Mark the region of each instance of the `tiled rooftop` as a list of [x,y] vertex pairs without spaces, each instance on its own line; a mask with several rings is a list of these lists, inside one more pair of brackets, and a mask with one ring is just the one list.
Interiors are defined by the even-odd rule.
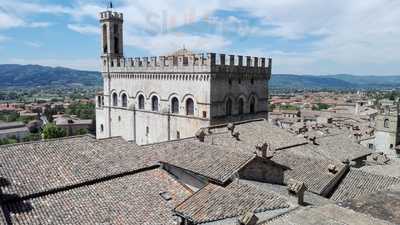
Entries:
[[331,135],[328,136],[317,138],[316,142],[318,143],[317,150],[329,157],[341,161],[345,161],[346,159],[353,160],[361,158],[371,154],[372,152],[367,148],[355,142],[351,139],[345,135]]
[[361,168],[360,169],[366,172],[367,172],[379,175],[384,175],[389,176],[400,177],[400,159],[396,158],[391,158],[389,162],[387,164],[381,165],[368,165]]
[[[328,194],[330,187],[339,179],[346,169],[346,166],[340,162],[332,160],[328,160],[298,156],[293,154],[289,151],[281,150],[272,158],[273,161],[291,169],[285,170],[285,184],[290,179],[292,179],[304,182],[306,186],[309,191],[317,194],[324,195]],[[329,172],[329,165],[333,165],[337,168],[335,173]]]
[[226,127],[212,128],[209,130],[214,134],[206,137],[206,142],[211,143],[215,145],[221,145],[225,146],[234,145],[240,148],[246,149],[250,148],[250,152],[254,152],[254,145],[257,144],[266,142],[270,144],[275,149],[280,149],[294,146],[308,143],[305,139],[299,138],[288,132],[279,128],[273,126],[265,120],[258,120],[260,121],[247,122],[235,125],[235,131],[238,131],[240,134],[240,141],[235,141]]
[[[291,178],[305,183],[309,191],[318,194],[324,194],[332,184],[338,180],[346,168],[339,160],[332,159],[317,151],[303,138],[299,138],[288,132],[280,128],[274,127],[264,120],[243,123],[236,125],[234,130],[240,132],[240,139],[239,141],[232,137],[226,126],[222,127],[211,129],[211,134],[206,137],[206,142],[210,144],[223,146],[243,152],[252,153],[257,152],[255,145],[262,143],[270,143],[273,149],[277,150],[274,156],[271,160],[276,163],[284,166],[288,168],[285,172],[284,183]],[[331,173],[327,170],[329,165],[336,165],[337,173]]]
[[23,197],[51,190],[79,184],[106,177],[134,171],[152,165],[144,162],[138,154],[129,154],[134,145],[130,144],[119,138],[112,138],[99,141],[89,136],[78,136],[69,138],[53,140],[10,145],[0,147],[0,173],[3,180],[1,187],[3,194],[8,195],[16,195]]
[[[9,204],[2,207],[6,218],[12,223],[9,224],[50,225],[79,224],[83,225],[102,224],[117,224],[150,225],[160,224],[167,225],[174,225],[172,209],[179,203],[191,195],[191,192],[175,180],[166,172],[160,169],[155,169],[125,176],[108,181],[81,187],[66,191],[42,197],[31,199],[16,203]],[[167,193],[168,199],[162,196],[163,193]]]
[[395,224],[400,224],[400,186],[396,185],[387,190],[373,193],[360,197],[360,198],[347,201],[339,204],[344,207],[349,208],[358,212],[370,215],[376,218],[389,221]]
[[359,213],[333,205],[329,204],[324,206],[314,208],[314,207],[301,208],[264,224],[265,225],[395,225],[388,222],[373,218],[370,216],[360,213]]
[[4,122],[0,121],[0,130],[5,129],[16,128],[21,127],[25,127],[25,124],[24,123],[20,121],[14,122]]
[[165,162],[201,175],[219,183],[224,183],[234,175],[238,170],[255,157],[255,154],[247,154],[236,151],[229,151],[222,147],[207,145],[192,139],[170,142],[140,147],[125,141],[120,138],[114,138],[98,140],[88,136],[79,136],[75,137],[54,140],[10,145],[0,147],[0,172],[4,181],[1,187],[4,194],[16,197],[25,197],[81,184],[95,180],[126,173],[130,173],[144,168],[156,165],[160,162]]
[[282,198],[272,192],[267,192],[253,186],[239,183],[235,181],[226,187],[222,187],[210,184],[200,190],[176,207],[175,210],[178,214],[183,216],[196,224],[201,223],[225,219],[240,216],[250,211],[253,212],[258,213],[280,209],[290,208],[290,206],[285,198]]
[[[240,182],[243,184],[247,184],[255,186],[262,190],[269,192],[272,192],[289,199],[290,201],[289,195],[288,188],[287,186],[272,184],[254,181],[246,180],[241,179]],[[321,196],[308,191],[306,191],[304,195],[304,201],[306,205],[310,205],[317,206],[329,204],[331,204],[335,202],[327,198],[325,198]],[[297,204],[297,200],[296,202],[293,202],[293,204]]]
[[398,178],[372,174],[359,170],[355,169],[351,169],[349,172],[341,182],[331,197],[331,199],[338,202],[347,200],[352,199],[357,199],[371,193],[389,189],[393,185],[400,184],[400,179]]
[[256,156],[256,155],[238,151],[237,149],[229,149],[225,147],[205,144],[200,142],[196,139],[188,139],[184,140],[170,142],[159,144],[144,146],[143,149],[142,160],[151,161],[158,161],[167,163],[190,171],[199,174],[219,183],[224,183]]

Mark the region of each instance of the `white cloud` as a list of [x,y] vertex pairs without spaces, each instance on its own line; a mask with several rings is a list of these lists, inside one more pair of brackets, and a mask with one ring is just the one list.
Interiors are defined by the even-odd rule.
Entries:
[[26,41],[25,43],[24,41],[24,44],[30,47],[34,48],[38,48],[42,47],[42,44],[37,42],[30,41]]
[[[304,71],[306,73],[315,73],[328,72],[332,73],[353,72],[364,73],[368,71],[386,73],[398,73],[400,66],[400,1],[392,0],[364,0],[356,1],[340,0],[332,1],[310,0],[281,0],[277,1],[263,0],[232,0],[228,1],[216,0],[189,0],[185,1],[177,0],[139,0],[135,1],[127,0],[119,0],[116,10],[124,13],[125,21],[125,29],[127,44],[146,50],[152,54],[170,52],[185,45],[189,48],[214,51],[223,50],[227,52],[238,43],[231,43],[228,36],[223,37],[226,31],[233,32],[240,36],[261,36],[272,37],[288,43],[284,48],[269,45],[261,53],[273,56],[278,72]],[[25,0],[16,0],[12,1],[0,0],[0,7],[7,10],[0,10],[0,29],[5,29],[17,26],[33,26],[34,22],[25,22],[26,15],[37,14],[41,13],[70,15],[72,19],[69,29],[86,34],[95,34],[99,32],[96,26],[88,25],[86,18],[97,19],[98,12],[105,9],[105,4],[101,4],[96,0],[76,0],[74,6],[69,7],[52,4],[38,4],[36,0],[30,3]],[[174,29],[200,21],[205,20],[217,26],[217,33],[194,34],[194,32],[176,33]],[[219,10],[224,10],[230,12],[241,11],[240,16],[224,16],[224,14],[215,14]],[[303,49],[290,49],[293,44],[307,46]],[[252,21],[246,21],[245,17],[251,17]],[[243,51],[250,51],[243,46]]]
[[0,29],[5,29],[22,26],[25,25],[25,22],[21,19],[15,16],[4,13],[0,11]]
[[33,22],[29,24],[29,27],[36,28],[43,28],[48,27],[52,25],[52,23],[48,22]]
[[97,26],[88,25],[72,24],[68,24],[67,27],[71,30],[79,33],[86,34],[99,34],[100,32],[99,27]]
[[162,55],[174,52],[175,51],[184,47],[191,50],[196,51],[215,51],[222,50],[231,44],[230,41],[226,40],[220,36],[212,35],[204,35],[200,36],[183,33],[168,33],[154,36],[141,36],[129,35],[126,39],[126,44],[132,46],[142,48],[146,50],[153,55]]

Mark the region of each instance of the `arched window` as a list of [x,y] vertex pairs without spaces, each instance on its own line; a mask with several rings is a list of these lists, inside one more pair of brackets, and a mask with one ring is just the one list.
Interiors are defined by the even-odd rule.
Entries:
[[385,128],[389,128],[389,119],[385,119],[384,122],[384,126]]
[[128,105],[128,99],[126,94],[124,92],[122,95],[122,107],[127,107]]
[[143,95],[139,95],[138,100],[139,109],[144,109],[144,96]]
[[173,97],[171,101],[171,112],[176,114],[179,113],[179,102],[178,98],[174,97]]
[[101,107],[102,105],[102,99],[100,95],[99,97],[98,95],[97,100],[98,107]]
[[118,97],[117,93],[113,93],[112,98],[113,103],[112,101],[113,105],[114,106],[118,106]]
[[240,98],[238,104],[239,104],[238,107],[238,111],[239,115],[242,115],[244,112],[244,102],[242,98]]
[[153,96],[152,99],[152,111],[158,111],[158,97],[157,96]]
[[250,114],[254,114],[255,112],[255,98],[253,97],[251,97],[250,102]]
[[101,124],[100,127],[101,132],[105,131],[104,130],[104,126],[105,125]]
[[231,116],[232,114],[232,103],[231,99],[228,99],[226,103],[226,114],[227,116]]
[[108,49],[107,42],[107,26],[105,23],[103,26],[103,53],[107,53]]
[[186,114],[189,115],[194,115],[194,103],[192,99],[190,98],[189,97],[186,101]]

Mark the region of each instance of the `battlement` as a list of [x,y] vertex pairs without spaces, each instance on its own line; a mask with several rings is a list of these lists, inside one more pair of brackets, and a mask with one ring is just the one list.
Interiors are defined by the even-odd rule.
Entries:
[[113,20],[111,19],[123,20],[123,14],[121,13],[109,11],[104,11],[106,12],[101,12],[99,15],[100,20]]
[[[111,65],[109,66],[114,67],[136,68],[173,67],[196,67],[209,66],[231,67],[254,68],[258,68],[263,69],[268,68],[272,65],[272,60],[264,58],[245,56],[246,57],[241,56],[210,53],[206,54],[175,55],[168,56],[133,58],[112,58]],[[104,61],[104,66],[106,63]]]

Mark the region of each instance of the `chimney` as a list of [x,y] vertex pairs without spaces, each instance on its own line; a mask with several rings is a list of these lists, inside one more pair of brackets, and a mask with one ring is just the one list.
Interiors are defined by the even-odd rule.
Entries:
[[308,139],[312,142],[313,145],[318,145],[317,141],[315,140],[317,139],[316,136],[313,136]]
[[252,212],[247,212],[247,213],[239,217],[237,223],[239,225],[256,225],[258,221],[258,217]]
[[232,134],[232,138],[233,137],[238,141],[240,141],[240,132],[236,131],[238,132],[233,132]]
[[182,217],[178,215],[174,215],[173,218],[174,224],[177,225],[182,225],[186,224],[185,221],[186,220]]
[[204,137],[205,139],[206,134],[203,129],[199,129],[196,133],[195,136],[200,142],[204,142]]
[[328,166],[328,171],[333,174],[336,174],[338,172],[337,169],[336,165],[330,164]]
[[227,126],[228,131],[232,132],[230,133],[233,134],[235,127],[236,126],[232,123],[229,123]]
[[304,183],[293,179],[289,179],[288,184],[287,183],[288,187],[289,198],[294,199],[299,205],[304,206],[304,194],[306,190],[306,187]]
[[271,147],[271,145],[267,143],[262,143],[264,144],[258,144],[255,146],[258,151],[261,152],[261,157],[265,159],[271,159],[273,157],[274,153],[274,152]]

